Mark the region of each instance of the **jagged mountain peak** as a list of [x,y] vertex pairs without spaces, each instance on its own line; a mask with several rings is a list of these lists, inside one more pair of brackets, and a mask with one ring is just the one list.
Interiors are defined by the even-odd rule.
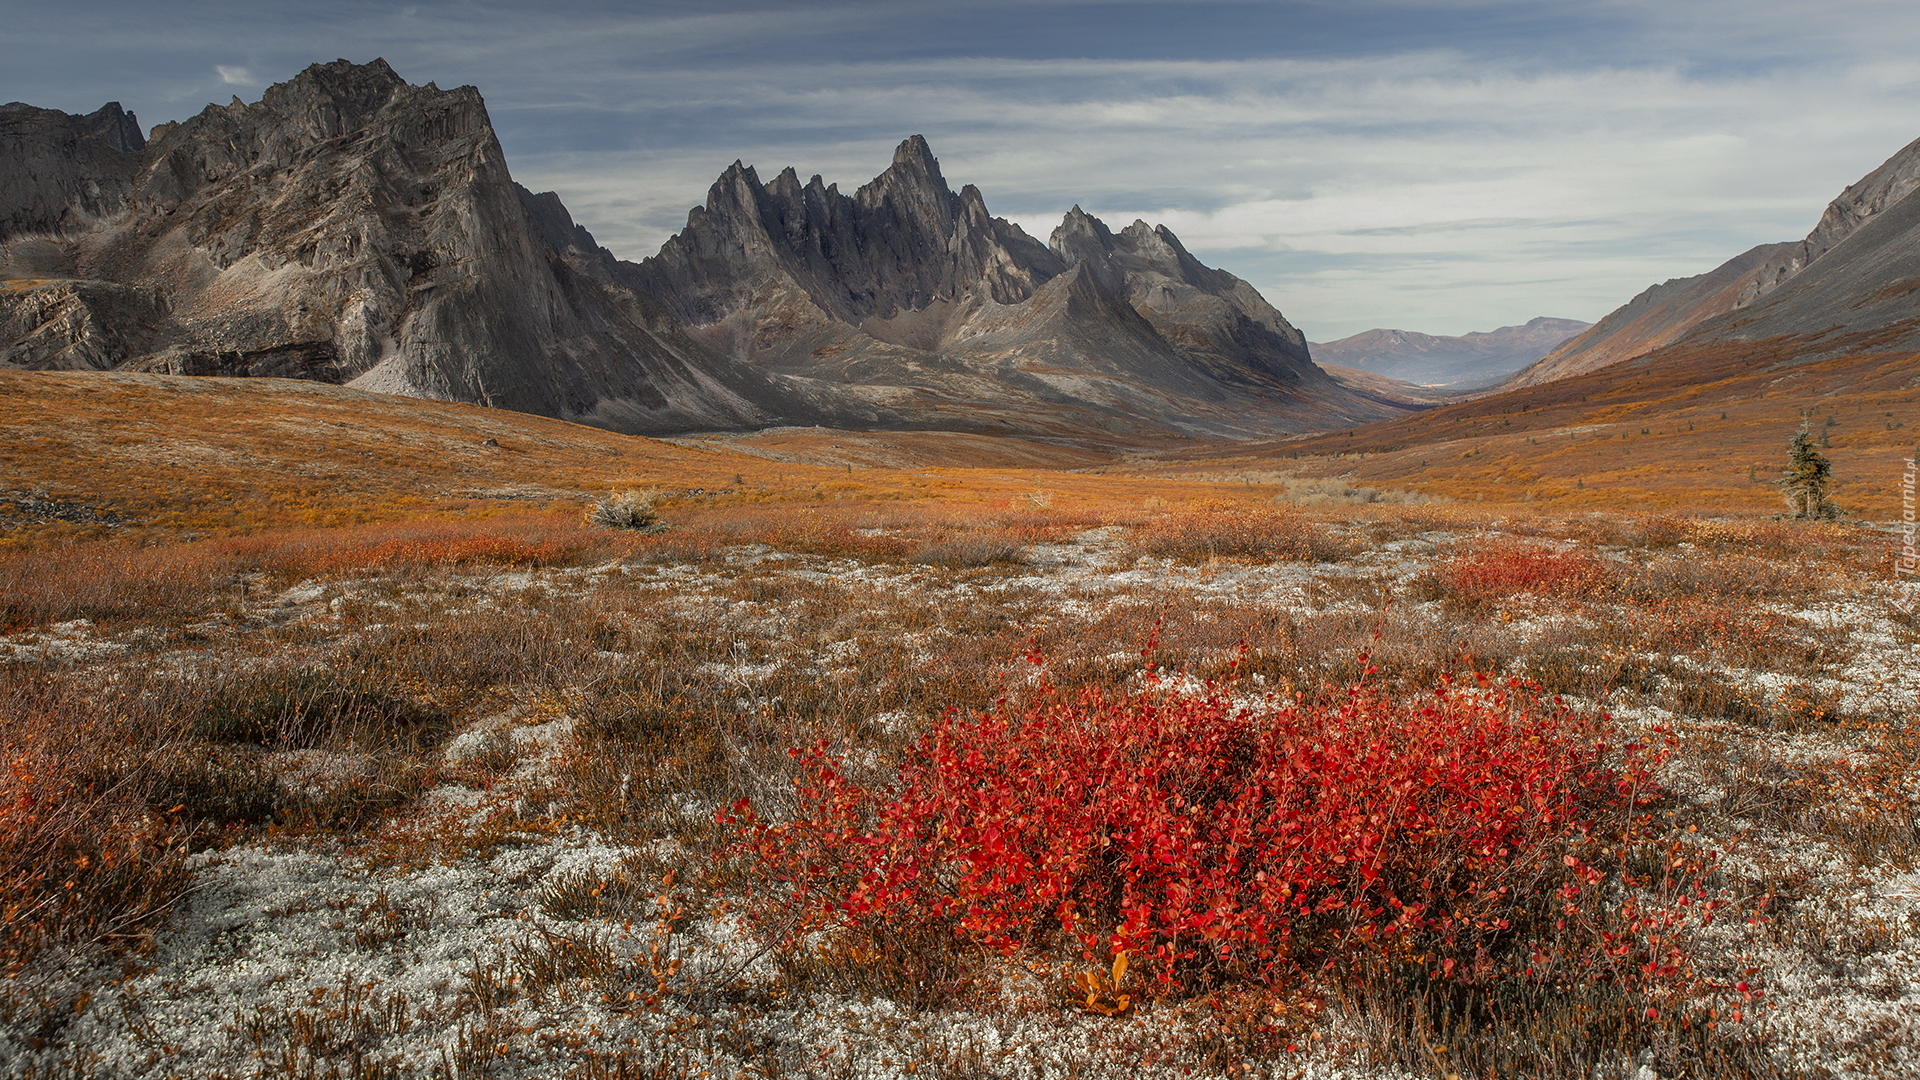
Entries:
[[341,104],[359,104],[368,115],[386,102],[395,92],[410,85],[381,57],[359,65],[343,58],[328,62],[311,64],[290,80],[270,86],[263,92],[262,102],[279,107],[307,96],[320,96]]
[[926,171],[937,172],[937,161],[931,150],[930,145],[923,135],[916,134],[904,139],[896,148],[892,158],[893,164],[916,164]]
[[895,152],[892,164],[872,181],[856,190],[852,199],[863,210],[881,220],[890,220],[910,232],[934,234],[951,232],[956,215],[958,198],[949,188],[937,161],[924,138],[916,135],[901,143]]
[[1156,264],[1164,271],[1179,276],[1207,275],[1217,272],[1200,265],[1184,247],[1176,235],[1164,225],[1153,225],[1138,218],[1116,233],[1100,219],[1076,205],[1063,218],[1062,223],[1050,234],[1049,245],[1069,261],[1106,256],[1132,257]]
[[[412,90],[438,95],[448,93],[433,86],[412,87],[382,59],[378,58],[360,65],[344,59],[312,64],[288,81],[268,86],[259,101],[251,105],[234,95],[227,106],[209,105],[201,114],[183,123],[167,124],[155,129],[153,141],[160,142],[194,123],[245,123],[251,111],[269,113],[276,136],[296,135],[319,139],[332,138],[368,127],[401,91]],[[470,86],[451,92],[478,101],[478,92]]]
[[1062,222],[1049,234],[1048,247],[1070,263],[1092,260],[1104,260],[1114,249],[1115,237],[1108,227],[1098,218],[1086,212],[1076,203],[1063,217]]
[[[780,323],[826,320],[855,326],[939,307],[943,311],[975,294],[999,303],[1018,302],[1062,268],[1058,259],[1012,224],[990,215],[977,188],[952,193],[925,138],[916,135],[900,143],[888,168],[848,196],[816,175],[802,187],[796,169],[783,169],[770,184],[761,184],[753,168],[737,162],[712,186],[706,205],[690,213],[686,228],[630,273],[632,284],[662,298],[683,321],[708,328],[713,345],[743,358],[759,355],[771,344],[790,337],[754,332],[727,322],[726,314],[760,306],[753,298],[771,295],[772,281],[806,299],[807,307],[781,306]],[[942,316],[916,320],[912,332],[878,331],[923,344],[939,339]]]

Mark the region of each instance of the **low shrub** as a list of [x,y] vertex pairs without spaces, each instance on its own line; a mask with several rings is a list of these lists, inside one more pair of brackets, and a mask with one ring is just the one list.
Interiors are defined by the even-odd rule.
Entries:
[[125,943],[145,935],[183,893],[190,875],[185,863],[187,830],[174,814],[154,813],[119,792],[82,783],[55,766],[9,753],[0,798],[0,972],[14,973],[52,946],[82,947]]
[[922,564],[958,567],[976,567],[1017,562],[1023,546],[1005,531],[997,529],[983,529],[976,531],[951,533],[922,541],[908,554],[909,561]]
[[1598,595],[1610,586],[1616,574],[1608,563],[1585,553],[1526,544],[1508,543],[1494,545],[1464,557],[1454,558],[1436,570],[1434,580],[1444,597],[1469,606],[1497,602],[1524,593],[1562,598],[1585,598]]
[[257,589],[314,577],[488,566],[556,566],[592,557],[620,557],[644,548],[648,536],[625,536],[587,529],[556,515],[531,515],[483,521],[417,522],[320,529],[287,529],[235,537],[146,545],[133,540],[73,542],[0,550],[0,632],[71,619],[147,621],[196,616],[246,600]]
[[301,748],[350,743],[366,745],[404,744],[415,747],[429,745],[448,728],[449,718],[438,710],[392,694],[367,681],[318,667],[235,677],[211,691],[193,719],[192,732],[203,739],[285,748]]
[[1392,700],[1365,677],[1323,702],[1271,696],[1252,705],[1235,701],[1229,684],[1188,689],[1150,676],[1139,690],[1068,692],[1044,682],[1023,706],[1003,700],[982,713],[948,712],[910,751],[892,783],[865,783],[823,743],[792,751],[798,763],[791,818],[766,820],[744,799],[718,816],[739,831],[729,853],[757,884],[748,914],[761,935],[788,952],[817,951],[818,935],[843,936],[864,952],[939,955],[957,946],[1097,961],[1129,955],[1163,995],[1237,982],[1273,987],[1320,969],[1390,961],[1453,980],[1601,978],[1628,982],[1677,972],[1683,960],[1660,930],[1672,920],[1638,908],[1584,937],[1565,926],[1599,927],[1591,913],[1603,881],[1618,889],[1623,869],[1596,870],[1584,845],[1605,823],[1616,852],[1624,852],[1620,829],[1659,794],[1642,749],[1609,745],[1603,719],[1573,713],[1521,681],[1461,686],[1446,677],[1417,700]]
[[198,614],[218,604],[221,595],[216,580],[225,568],[212,550],[198,545],[139,546],[129,542],[58,543],[31,549],[0,550],[0,632],[71,619],[135,619],[167,614]]
[[654,504],[657,496],[654,492],[611,493],[605,498],[589,505],[583,513],[583,523],[587,525],[614,528],[637,529],[646,528],[658,522],[659,516]]
[[51,949],[80,950],[142,942],[185,890],[190,875],[184,860],[193,829],[177,805],[149,805],[157,789],[150,766],[152,754],[144,731],[153,715],[116,715],[111,704],[92,697],[73,683],[27,665],[0,665],[0,977],[10,977]]

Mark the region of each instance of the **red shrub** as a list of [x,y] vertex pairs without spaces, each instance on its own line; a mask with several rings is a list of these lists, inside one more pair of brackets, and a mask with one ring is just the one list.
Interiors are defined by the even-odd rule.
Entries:
[[1439,571],[1439,582],[1447,593],[1459,599],[1475,602],[1493,601],[1524,593],[1569,598],[1592,596],[1604,590],[1612,582],[1613,572],[1608,564],[1587,554],[1529,545],[1499,545],[1466,557],[1453,559]]
[[[1284,973],[1359,954],[1429,955],[1435,971],[1455,976],[1456,957],[1484,969],[1487,944],[1510,934],[1508,914],[1574,876],[1560,856],[1591,815],[1629,809],[1649,786],[1644,768],[1609,769],[1597,722],[1541,700],[1528,684],[1460,688],[1447,680],[1418,702],[1395,702],[1364,682],[1322,707],[1270,697],[1254,706],[1238,705],[1220,685],[1180,694],[1150,678],[1148,688],[1119,696],[1042,687],[1029,704],[968,715],[950,712],[916,745],[891,786],[862,786],[821,746],[798,751],[797,817],[776,823],[760,820],[744,800],[721,818],[743,830],[734,850],[763,876],[755,918],[767,933],[789,944],[819,930],[839,929],[877,941],[949,936],[1003,951],[1064,946],[1087,957],[1134,953],[1166,991],[1230,977],[1270,983]],[[1585,885],[1575,876],[1569,906]]]

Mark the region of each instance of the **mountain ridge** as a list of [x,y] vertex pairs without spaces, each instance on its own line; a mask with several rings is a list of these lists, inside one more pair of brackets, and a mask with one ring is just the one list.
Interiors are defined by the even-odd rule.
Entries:
[[[0,361],[16,367],[123,368],[167,373],[295,376],[426,398],[469,401],[612,427],[747,426],[769,419],[771,391],[759,374],[712,363],[639,299],[596,280],[586,259],[553,251],[526,211],[477,90],[411,86],[381,60],[362,65],[339,61],[312,66],[248,104],[211,105],[186,121],[158,125],[137,159],[121,158],[112,177],[127,192],[113,212],[80,232],[58,235],[16,229],[0,237],[0,273],[14,282],[0,296],[0,326],[30,330],[0,344]],[[135,332],[118,312],[131,307],[148,316]]]
[[986,430],[1022,426],[1015,413],[1118,435],[1166,431],[1210,438],[1308,430],[1405,413],[1408,404],[1354,391],[1312,364],[1304,336],[1247,283],[1196,260],[1169,230],[1138,221],[1117,233],[1075,205],[1043,245],[1012,223],[992,215],[975,186],[952,191],[923,136],[902,141],[886,171],[850,194],[787,168],[763,184],[756,169],[737,160],[723,172],[682,229],[648,260],[622,266],[622,280],[660,298],[696,338],[722,354],[796,379],[833,384],[904,426],[975,424]]
[[551,192],[534,193],[514,183],[478,90],[411,86],[382,60],[316,64],[262,94],[159,126],[138,146],[138,123],[112,105],[84,118],[20,105],[0,113],[0,132],[53,166],[35,171],[1,166],[0,366],[302,377],[421,397],[477,402],[639,433],[811,424],[1071,434],[1226,436],[1316,430],[1405,413],[1407,405],[1351,390],[1311,364],[1304,336],[1242,280],[1197,262],[1169,231],[1138,222],[1116,234],[1075,207],[1049,246],[989,212],[977,187],[951,191],[924,137],[905,139],[887,170],[851,194],[785,169],[766,185],[743,161],[726,168],[681,233],[640,264],[615,259]]

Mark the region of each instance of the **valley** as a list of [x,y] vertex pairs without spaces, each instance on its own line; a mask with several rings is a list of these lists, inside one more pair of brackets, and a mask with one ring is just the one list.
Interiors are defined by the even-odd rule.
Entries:
[[[146,134],[117,104],[85,116],[8,104],[0,124],[0,1074],[9,1077],[1342,1077],[1903,1078],[1920,1068],[1920,627],[1908,578],[1920,388],[1913,145],[1841,194],[1810,235],[1653,288],[1595,323],[1549,318],[1458,338],[1381,329],[1319,346],[1244,279],[1200,262],[1165,225],[1110,226],[1074,205],[1043,243],[948,181],[920,135],[856,190],[734,162],[655,256],[629,263],[601,247],[556,197],[514,184],[477,89],[410,85],[388,66],[340,61]],[[1799,431],[1837,516],[1792,519],[1781,479]]]

